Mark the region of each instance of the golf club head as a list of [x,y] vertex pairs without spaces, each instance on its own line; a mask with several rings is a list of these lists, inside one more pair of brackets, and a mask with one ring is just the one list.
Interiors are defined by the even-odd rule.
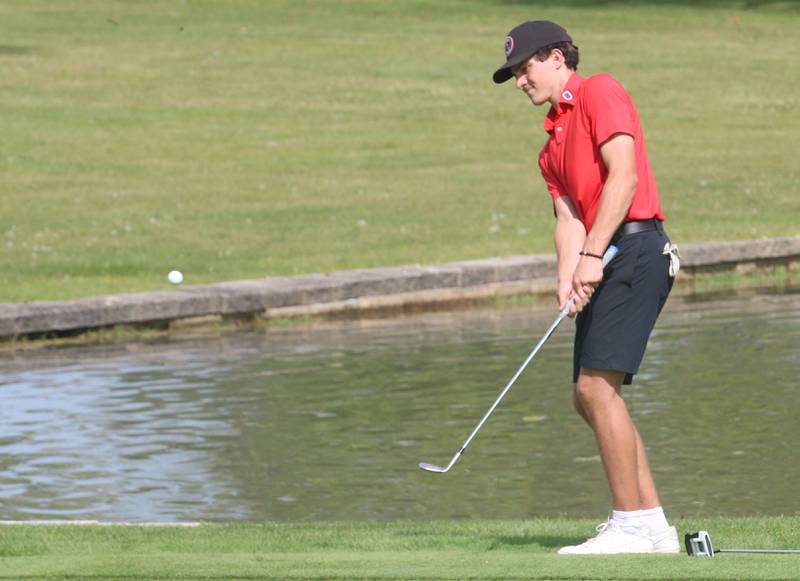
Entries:
[[689,557],[714,557],[714,551],[708,531],[700,531],[695,533],[687,533],[685,536],[685,546]]
[[450,467],[442,467],[434,465],[424,462],[420,462],[419,467],[424,470],[431,472],[440,473],[445,473]]
[[420,468],[427,471],[437,473],[445,473],[449,471],[460,458],[463,453],[465,448],[463,446],[453,457],[447,466],[443,467],[431,464],[424,462],[420,462],[419,465]]

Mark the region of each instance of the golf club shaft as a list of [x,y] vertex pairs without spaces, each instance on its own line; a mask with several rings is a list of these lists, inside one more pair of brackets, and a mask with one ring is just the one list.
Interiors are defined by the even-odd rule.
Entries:
[[800,553],[800,550],[789,550],[761,549],[717,549],[714,553]]
[[572,306],[574,301],[570,300],[550,327],[525,360],[494,402],[488,411],[483,417],[473,431],[465,441],[460,450],[456,456],[459,456],[469,444],[488,419],[493,413],[507,393],[517,380],[544,344],[567,315]]
[[[420,466],[427,470],[431,468],[438,468],[434,472],[447,472],[459,459],[469,444],[498,406],[508,392],[544,344],[563,320],[568,315],[574,304],[574,297],[567,302],[556,319],[525,360],[472,432],[462,445],[458,452],[454,455],[449,464],[444,468],[435,467],[421,463]],[[604,268],[611,260],[618,251],[617,247],[612,245],[608,247],[603,257],[602,264]]]

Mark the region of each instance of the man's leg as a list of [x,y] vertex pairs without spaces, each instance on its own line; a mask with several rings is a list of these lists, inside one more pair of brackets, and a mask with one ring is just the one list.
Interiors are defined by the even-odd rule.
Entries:
[[611,491],[613,508],[619,511],[633,511],[642,509],[639,486],[637,433],[620,392],[625,372],[592,370],[582,369],[576,387],[576,395],[595,434],[600,454]]
[[[636,457],[638,497],[638,509],[648,509],[660,506],[660,502],[647,458],[646,451],[640,435],[625,409],[625,413],[634,433],[636,448]],[[580,375],[584,380],[583,386],[584,390],[592,391],[596,388],[595,384],[597,380],[594,374],[609,374],[608,381],[599,380],[601,390],[609,386],[613,388],[619,400],[622,400],[621,393],[622,382],[624,378],[624,373],[596,371],[587,370]],[[592,422],[579,394],[578,384],[575,384],[573,394],[573,404],[576,410],[592,429],[596,431]],[[612,487],[612,497],[614,497],[614,489],[609,478],[609,482]],[[625,510],[618,507],[615,502],[614,509]],[[600,442],[600,435],[597,435],[598,445]],[[615,406],[620,401],[614,400]],[[624,406],[624,399],[621,404]]]
[[625,373],[581,369],[573,394],[573,404],[578,412],[594,431],[612,494],[614,510],[612,518],[601,530],[598,536],[580,545],[563,547],[558,554],[589,554],[649,552],[678,553],[680,549],[676,530],[668,524],[660,505],[642,441],[627,411],[621,392]]

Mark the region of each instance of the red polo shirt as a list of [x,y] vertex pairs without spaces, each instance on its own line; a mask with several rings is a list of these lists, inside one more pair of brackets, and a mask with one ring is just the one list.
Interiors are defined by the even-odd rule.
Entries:
[[550,136],[539,155],[539,166],[553,200],[567,194],[576,208],[587,232],[591,229],[597,214],[601,195],[608,172],[599,150],[601,145],[617,134],[631,135],[634,140],[638,181],[632,204],[625,221],[655,218],[664,220],[655,179],[647,157],[644,138],[635,106],[623,87],[611,75],[601,74],[585,78],[574,73],[569,79],[562,93],[557,107],[552,107],[544,121],[544,129]]

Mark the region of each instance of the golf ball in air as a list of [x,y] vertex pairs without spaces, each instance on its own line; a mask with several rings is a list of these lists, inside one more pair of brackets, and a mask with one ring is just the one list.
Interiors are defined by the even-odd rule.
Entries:
[[168,275],[168,281],[175,285],[181,284],[183,281],[183,275],[180,271],[176,270],[171,270]]

